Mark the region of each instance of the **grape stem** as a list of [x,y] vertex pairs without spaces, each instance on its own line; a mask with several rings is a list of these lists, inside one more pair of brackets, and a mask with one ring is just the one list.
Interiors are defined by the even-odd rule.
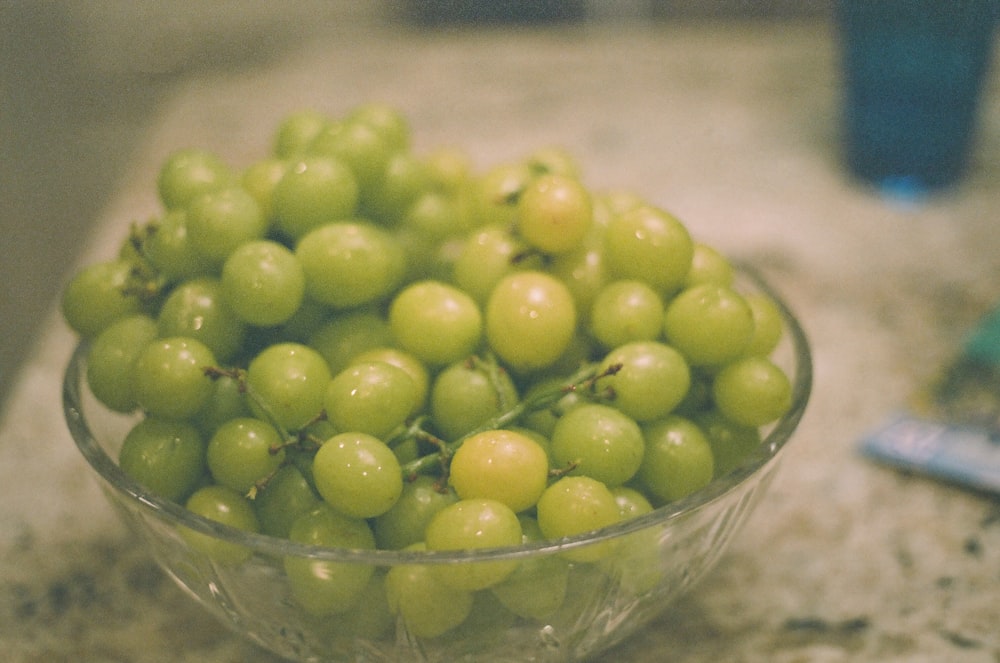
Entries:
[[443,466],[446,470],[448,460],[462,444],[467,439],[482,432],[505,428],[514,424],[524,415],[551,407],[567,394],[577,391],[582,388],[592,389],[597,379],[616,374],[621,367],[618,363],[600,371],[596,364],[588,364],[569,377],[563,385],[540,391],[508,407],[500,413],[451,442],[440,441],[439,450],[411,461],[403,466],[404,477],[410,480],[436,466]]
[[274,469],[265,476],[255,481],[253,486],[249,490],[246,495],[246,499],[255,500],[260,491],[264,489],[284,466],[283,464]]
[[548,474],[550,479],[557,479],[567,475],[574,471],[579,465],[579,461],[572,461],[561,468],[554,468],[550,470]]
[[158,229],[158,224],[154,220],[142,225],[137,222],[131,224],[125,247],[131,249],[135,255],[127,280],[121,289],[123,295],[127,297],[135,297],[143,303],[151,303],[164,293],[168,285],[166,281],[156,268],[151,265],[146,258],[145,245],[148,239]]
[[543,264],[549,264],[552,259],[551,255],[534,248],[527,248],[514,254],[510,259],[511,264],[515,265],[520,264],[534,257],[539,257]]
[[[551,407],[567,394],[580,391],[593,393],[598,379],[616,374],[621,368],[621,364],[614,364],[601,370],[598,364],[592,363],[583,366],[561,385],[540,391],[512,404],[502,400],[500,413],[452,441],[443,440],[424,428],[426,417],[417,418],[387,440],[387,444],[392,447],[411,439],[433,446],[437,450],[402,465],[403,480],[411,481],[421,474],[438,468],[442,482],[447,480],[450,459],[466,439],[486,431],[506,428],[513,425],[525,415]],[[294,432],[289,432],[279,425],[266,406],[256,398],[246,379],[246,370],[211,366],[204,369],[205,374],[211,378],[229,377],[236,380],[241,391],[257,404],[262,416],[286,438],[281,447],[311,455],[321,444],[305,432],[307,428]],[[469,365],[481,368],[487,373],[498,394],[502,394],[500,371],[504,370],[493,357],[471,357]],[[266,487],[273,475],[262,478],[254,485],[248,496],[253,498]],[[571,465],[555,471],[562,474],[570,472],[575,468]],[[325,413],[320,413],[317,422],[325,418]]]
[[499,365],[494,354],[490,353],[485,357],[481,357],[477,355],[472,356],[468,361],[468,367],[473,370],[478,370],[485,375],[498,399],[499,408],[504,411],[514,405],[509,402],[508,391],[505,387],[505,369]]
[[[281,447],[302,446],[309,441],[308,436],[304,433],[311,424],[324,420],[326,416],[325,412],[319,413],[313,420],[309,422],[299,431],[290,432],[284,428],[270,410],[265,402],[255,394],[247,379],[247,370],[238,367],[228,368],[216,366],[208,366],[203,369],[206,376],[213,380],[224,377],[228,377],[236,381],[239,391],[247,397],[253,403],[263,419],[285,438]],[[271,453],[277,453],[278,449],[274,448]]]

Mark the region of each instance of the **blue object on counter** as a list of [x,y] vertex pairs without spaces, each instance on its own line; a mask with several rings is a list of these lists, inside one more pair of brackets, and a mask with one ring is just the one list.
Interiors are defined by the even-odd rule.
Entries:
[[864,454],[880,462],[975,489],[1000,494],[1000,446],[987,431],[972,427],[961,427],[903,412],[869,434],[862,441],[861,449]]
[[965,355],[974,361],[1000,369],[1000,306],[984,317],[976,327],[969,335],[964,344]]
[[937,377],[915,393],[911,403],[889,418],[883,425],[864,436],[861,442],[861,451],[873,459],[908,470],[974,488],[1000,494],[1000,306],[982,318],[965,338],[956,357],[944,366]]
[[976,127],[976,117],[984,79],[990,63],[1000,0],[837,0],[837,18],[844,80],[843,121],[846,166],[853,174],[891,197],[912,200],[956,183],[966,169]]

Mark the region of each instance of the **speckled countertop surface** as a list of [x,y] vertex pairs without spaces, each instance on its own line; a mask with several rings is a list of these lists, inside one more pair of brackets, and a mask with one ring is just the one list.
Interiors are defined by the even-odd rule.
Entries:
[[[771,492],[714,573],[649,628],[605,657],[624,662],[826,663],[844,661],[998,663],[1000,655],[1000,501],[875,465],[857,454],[857,439],[893,409],[951,351],[966,328],[1000,300],[1000,91],[990,84],[974,169],[958,191],[916,207],[889,203],[847,181],[838,164],[836,52],[829,26],[752,24],[629,30],[571,28],[514,33],[352,34],[306,45],[292,56],[252,72],[192,82],[170,100],[81,260],[108,255],[130,221],[155,210],[152,184],[159,161],[173,148],[191,143],[216,150],[236,164],[265,153],[276,121],[291,109],[311,104],[334,112],[374,97],[396,103],[411,117],[418,149],[453,142],[467,147],[481,165],[516,156],[542,144],[557,143],[576,153],[595,187],[630,186],[681,216],[697,236],[761,267],[798,312],[814,346],[816,379],[813,399]],[[269,662],[274,659],[228,633],[162,575],[116,520],[71,444],[59,407],[59,381],[74,340],[53,313],[4,410],[0,438],[0,647],[6,662],[97,661],[165,663]]]

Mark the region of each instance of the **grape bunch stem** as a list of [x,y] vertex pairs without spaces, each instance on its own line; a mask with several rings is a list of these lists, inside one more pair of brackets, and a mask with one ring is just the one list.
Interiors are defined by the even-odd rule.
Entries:
[[563,385],[540,391],[505,408],[502,412],[450,442],[442,442],[439,452],[426,455],[409,462],[403,466],[404,477],[410,480],[438,463],[446,463],[448,458],[455,453],[465,440],[475,435],[486,431],[506,428],[515,424],[523,416],[552,406],[567,394],[586,388],[590,388],[599,378],[616,373],[621,367],[616,365],[599,372],[597,364],[588,364],[569,377]]
[[[502,402],[500,413],[451,441],[443,440],[426,429],[427,417],[419,417],[408,423],[386,440],[390,448],[412,439],[433,446],[436,450],[404,464],[402,470],[404,480],[411,481],[421,474],[429,473],[436,468],[446,479],[450,459],[466,439],[486,431],[507,428],[515,424],[525,415],[551,407],[567,394],[577,392],[589,393],[594,391],[598,379],[616,374],[622,366],[613,365],[601,370],[596,362],[585,365],[567,378],[563,384],[542,390],[514,403]],[[285,430],[270,413],[265,403],[256,397],[246,378],[246,370],[211,366],[204,369],[206,375],[214,379],[229,377],[236,380],[242,393],[252,400],[265,419],[281,433],[284,439],[281,447],[272,449],[273,454],[284,448],[308,455],[315,452],[322,443],[307,432],[308,427],[292,432]],[[500,385],[500,371],[504,370],[493,357],[474,357],[469,358],[471,364],[484,369],[494,384]],[[274,473],[256,482],[247,497],[254,498],[267,486]],[[573,466],[557,470],[557,474],[564,474],[573,470]],[[315,421],[323,421],[326,413],[320,413]]]

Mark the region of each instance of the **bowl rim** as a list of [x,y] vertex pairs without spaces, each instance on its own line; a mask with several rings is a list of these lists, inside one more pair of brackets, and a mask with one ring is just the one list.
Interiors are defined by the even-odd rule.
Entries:
[[406,564],[443,564],[476,561],[510,560],[560,553],[613,539],[675,520],[705,508],[736,489],[774,461],[787,444],[803,416],[812,391],[813,371],[811,348],[805,331],[782,297],[753,267],[740,263],[734,263],[738,275],[773,300],[782,315],[794,362],[791,405],[787,413],[770,427],[755,450],[727,475],[714,479],[705,487],[685,497],[658,507],[652,511],[597,530],[572,536],[505,547],[446,551],[333,548],[299,543],[283,538],[240,530],[197,515],[177,503],[157,496],[127,476],[106,452],[91,430],[83,411],[84,365],[88,344],[83,340],[76,345],[65,370],[62,387],[62,404],[65,421],[78,449],[106,487],[160,520],[245,547],[256,553],[277,557],[299,557],[319,560],[387,566]]

